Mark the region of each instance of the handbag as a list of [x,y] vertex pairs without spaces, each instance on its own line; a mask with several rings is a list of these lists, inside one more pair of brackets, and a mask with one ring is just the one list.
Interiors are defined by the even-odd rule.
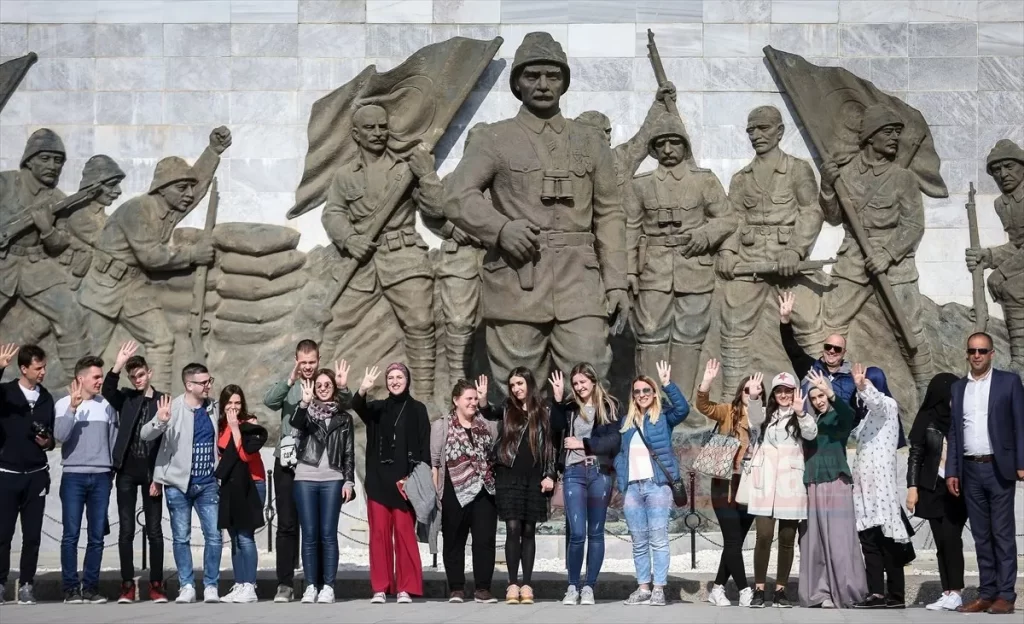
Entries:
[[740,479],[734,499],[737,504],[744,505],[749,505],[752,478],[751,475],[750,461],[745,461],[742,466]]
[[734,462],[740,443],[739,438],[724,435],[719,433],[719,424],[716,425],[711,434],[704,443],[691,465],[691,471],[714,478],[728,480],[732,478]]
[[688,505],[689,500],[685,484],[682,478],[673,479],[670,472],[657,455],[648,442],[642,432],[641,427],[637,426],[636,432],[640,437],[643,443],[647,448],[651,456],[656,462],[668,481],[671,488],[674,502],[677,507],[684,507]]

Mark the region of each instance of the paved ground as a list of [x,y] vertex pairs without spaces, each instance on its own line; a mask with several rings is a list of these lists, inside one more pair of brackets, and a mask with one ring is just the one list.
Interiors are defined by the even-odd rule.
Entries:
[[762,609],[716,608],[706,604],[672,604],[663,608],[625,606],[620,603],[602,603],[594,607],[566,607],[554,602],[544,602],[530,606],[482,605],[470,603],[454,605],[436,601],[421,602],[410,605],[371,605],[366,600],[341,602],[331,605],[276,604],[269,602],[245,605],[174,605],[136,605],[68,606],[50,603],[29,607],[13,605],[0,606],[0,620],[5,624],[73,623],[90,622],[145,624],[196,621],[214,622],[218,624],[271,622],[420,623],[516,622],[603,623],[647,622],[654,623],[721,623],[725,624],[796,623],[804,624],[869,622],[873,624],[932,623],[947,620],[959,623],[976,621],[991,624],[1019,624],[1022,615],[997,616],[982,614],[933,613],[922,608],[881,611],[827,611],[819,609]]

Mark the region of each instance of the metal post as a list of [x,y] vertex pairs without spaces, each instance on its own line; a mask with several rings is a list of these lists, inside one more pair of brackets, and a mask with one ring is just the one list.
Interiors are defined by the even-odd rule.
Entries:
[[267,549],[269,553],[273,553],[273,523],[275,519],[275,515],[273,503],[275,497],[273,476],[274,470],[269,470],[266,477],[267,495],[265,505],[265,510],[267,541]]
[[[142,554],[141,569],[147,569],[148,539],[148,528],[144,520],[144,515],[142,510],[139,510],[136,515],[136,521],[140,523],[142,527]],[[144,494],[149,495],[148,490]]]

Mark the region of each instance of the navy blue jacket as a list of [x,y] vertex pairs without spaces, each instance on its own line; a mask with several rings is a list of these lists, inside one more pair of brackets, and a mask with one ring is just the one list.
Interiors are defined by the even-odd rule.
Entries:
[[[990,385],[988,409],[988,432],[997,472],[1005,480],[1011,482],[1017,480],[1016,470],[1024,470],[1024,387],[1019,376],[1015,373],[993,369]],[[947,436],[947,453],[945,477],[963,478],[964,446],[964,401],[967,379],[962,377],[952,385],[952,402],[951,421]]]
[[[667,485],[678,478],[680,474],[678,460],[672,446],[672,430],[687,418],[691,407],[676,384],[671,382],[662,388],[671,402],[671,406],[663,403],[661,416],[656,424],[652,424],[645,415],[643,423],[643,434],[655,454],[670,473],[671,482],[657,463],[652,457],[653,481],[660,485]],[[625,492],[629,482],[629,451],[632,440],[637,431],[635,427],[621,433],[621,445],[614,462],[619,492]],[[625,419],[624,415],[618,424],[620,432]]]
[[[603,425],[597,424],[593,427],[590,437],[582,438],[585,454],[596,456],[602,471],[609,472],[614,469],[614,460],[620,449],[621,437],[619,430],[622,421],[617,420]],[[569,436],[571,424],[580,412],[579,404],[574,401],[559,403],[552,401],[551,406],[551,421],[553,440],[562,441],[558,445],[559,451],[558,466],[560,470],[564,471],[566,457],[568,452],[564,447],[564,438]]]

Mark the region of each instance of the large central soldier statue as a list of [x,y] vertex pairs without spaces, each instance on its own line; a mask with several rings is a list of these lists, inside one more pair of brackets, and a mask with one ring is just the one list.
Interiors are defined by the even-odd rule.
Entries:
[[89,270],[83,280],[79,295],[82,305],[92,311],[89,324],[94,353],[103,353],[118,322],[145,347],[147,359],[154,372],[153,385],[166,391],[172,387],[174,334],[160,306],[160,299],[149,283],[149,274],[155,272],[184,270],[192,267],[212,265],[214,258],[213,242],[206,235],[190,246],[173,246],[169,244],[174,230],[206,194],[220,161],[220,155],[231,145],[231,135],[227,128],[220,127],[212,131],[208,146],[192,167],[180,157],[167,157],[157,162],[152,183],[147,194],[132,198],[117,208],[107,221],[100,235]]
[[562,117],[558,103],[570,84],[570,70],[562,47],[545,32],[528,33],[515,55],[510,76],[511,91],[524,104],[514,118],[475,127],[470,133],[464,155],[446,185],[445,214],[453,223],[488,246],[482,273],[482,298],[487,350],[494,376],[503,380],[516,365],[531,368],[539,379],[547,378],[552,358],[556,367],[566,371],[579,361],[591,361],[603,378],[610,368],[609,315],[613,315],[618,331],[624,325],[629,307],[626,285],[625,219],[616,182],[614,161],[605,136],[599,130]]
[[[428,256],[428,247],[414,227],[417,207],[428,217],[442,217],[442,186],[434,167],[434,158],[425,148],[413,148],[406,160],[400,159],[387,147],[390,136],[388,113],[383,107],[371,104],[360,107],[352,116],[352,133],[360,155],[340,167],[331,182],[321,220],[327,234],[342,253],[356,259],[361,264],[332,309],[332,319],[325,329],[323,342],[333,348],[347,331],[351,331],[383,296],[391,304],[403,333],[413,392],[423,400],[433,396],[436,341],[433,304],[433,274]],[[410,172],[416,177],[390,215],[379,215],[379,211],[388,209],[385,200],[393,186],[401,183]],[[376,239],[371,232],[372,224],[382,216],[386,216],[385,225]]]
[[[76,302],[65,274],[56,259],[69,248],[70,238],[65,228],[65,217],[55,217],[51,208],[66,198],[57,186],[66,158],[65,149],[60,137],[51,130],[44,128],[36,131],[30,136],[20,162],[20,170],[0,172],[0,234],[3,238],[0,248],[0,317],[17,300],[46,319],[50,324],[56,337],[59,358],[65,375],[70,376],[78,359],[90,352],[84,314]],[[24,228],[16,226],[29,217],[29,226]]]
[[735,228],[725,191],[714,173],[695,164],[683,122],[676,114],[663,113],[653,125],[648,152],[660,162],[657,170],[637,176],[624,196],[629,260],[629,278],[637,295],[633,327],[637,342],[636,365],[638,374],[654,375],[656,362],[668,359],[682,381],[684,391],[689,393],[696,378],[702,346],[711,322],[710,310],[715,282],[713,259],[720,245]]

